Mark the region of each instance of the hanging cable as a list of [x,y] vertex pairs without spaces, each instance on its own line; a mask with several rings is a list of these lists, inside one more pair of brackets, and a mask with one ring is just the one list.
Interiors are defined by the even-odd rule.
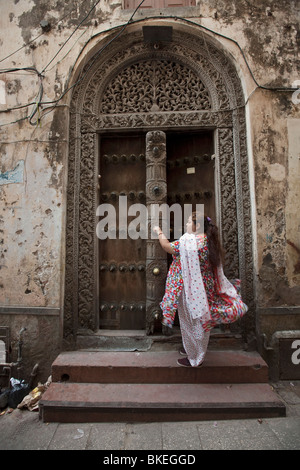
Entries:
[[[43,95],[43,88],[42,75],[39,75],[39,79],[40,83],[39,91],[36,97],[35,104],[35,106],[29,116],[29,123],[32,125],[39,125],[41,121],[40,109],[42,97]],[[32,121],[33,117],[37,114],[38,116],[37,120],[33,123]]]
[[1,58],[0,63],[4,61],[13,55],[29,45],[39,38],[39,37],[43,35],[44,34],[43,32],[41,33],[36,37],[30,41],[19,48],[2,59]]
[[[0,73],[6,73],[13,72],[19,70],[30,70],[34,72],[38,75],[40,83],[39,91],[34,102],[12,108],[6,110],[2,110],[2,112],[7,112],[11,110],[24,108],[34,105],[35,107],[30,114],[18,120],[13,121],[10,123],[0,124],[0,127],[4,126],[18,122],[28,119],[31,125],[36,125],[40,124],[42,117],[43,117],[54,109],[65,95],[69,91],[79,83],[84,77],[90,68],[90,67],[80,79],[70,87],[56,100],[46,102],[42,102],[43,90],[43,85],[42,80],[44,76],[42,74],[53,61],[58,54],[73,35],[78,28],[83,23],[98,4],[101,1],[99,0],[92,7],[89,12],[86,16],[80,23],[73,32],[64,43],[57,53],[53,57],[43,69],[41,73],[34,67],[7,69],[0,71]],[[135,14],[145,0],[142,0],[136,8],[127,22],[127,23],[121,26],[121,31],[104,46],[96,55],[93,62],[90,66],[92,66],[95,60],[97,59],[101,52],[120,36],[132,20]],[[41,116],[40,112],[41,107],[46,104],[54,104],[54,106],[47,108],[45,108],[49,110],[42,114]],[[33,117],[38,114],[37,120],[33,123]]]
[[45,102],[41,102],[40,105],[54,104],[52,105],[55,105],[50,107],[50,111],[45,112],[42,117],[47,114],[54,109],[64,96],[72,89],[76,86],[82,81],[101,53],[114,41],[123,33],[130,23],[132,23],[132,20],[135,14],[140,7],[144,2],[146,0],[142,0],[138,6],[136,8],[127,22],[122,26],[120,31],[107,43],[98,51],[92,59],[92,60],[87,69],[76,82],[62,93],[60,97],[56,100]]
[[[260,85],[257,81],[253,73],[242,48],[236,40],[193,21],[188,19],[177,16],[164,16],[164,19],[173,19],[180,20],[198,27],[232,42],[237,46],[241,53],[244,61],[251,76],[257,88],[259,88],[271,91],[295,91],[295,88],[291,87],[269,87],[265,85]],[[62,93],[60,97],[56,100],[40,103],[44,105],[51,104],[57,104],[65,95],[67,93],[78,84],[81,82],[96,60],[103,51],[107,47],[123,33],[129,23],[133,24],[137,24],[146,20],[154,20],[161,19],[161,17],[155,16],[144,18],[140,20],[132,21],[132,19],[136,12],[143,2],[143,0],[136,9],[133,13],[131,17],[126,24],[119,26],[115,27],[105,31],[108,32],[113,29],[117,29],[122,28],[120,32],[110,41],[101,49],[98,52],[93,58],[92,62],[89,67],[85,72],[85,74],[78,79],[74,84]],[[83,49],[85,48],[90,41],[90,39],[85,45]],[[254,93],[252,92],[249,97]],[[104,32],[98,33],[103,34]]]
[[[42,85],[43,74],[59,53],[100,2],[100,0],[98,0],[92,7],[86,16],[79,24],[44,68],[40,74],[35,67],[31,67],[8,69],[0,70],[0,73],[6,73],[23,70],[30,71],[37,74],[39,79],[40,85],[35,101],[27,104],[14,107],[7,110],[2,110],[2,112],[33,106],[35,106],[30,115],[20,120],[28,118],[31,125],[35,125],[39,123],[43,117],[54,109],[67,93],[82,81],[97,59],[102,52],[125,31],[129,24],[136,24],[151,20],[161,20],[162,16],[154,16],[140,19],[133,21],[134,16],[145,0],[142,0],[136,8],[129,19],[125,24],[110,28],[95,35],[86,42],[80,54],[81,54],[90,41],[99,35],[115,30],[119,29],[120,31],[96,53],[88,67],[75,83],[65,90],[56,100],[42,102],[43,90],[43,83]],[[240,45],[236,40],[189,19],[176,16],[164,16],[163,19],[179,20],[188,24],[195,26],[212,34],[221,37],[234,43],[238,48],[242,56],[248,70],[256,86],[256,88],[251,92],[243,106],[247,104],[254,91],[258,88],[270,91],[281,91],[294,92],[296,87],[272,87],[265,85],[260,85],[256,79],[248,62],[244,52]],[[39,114],[43,106],[52,105],[47,107],[41,115]],[[33,117],[37,114],[39,115],[38,119],[33,123]],[[14,123],[19,121],[12,121]],[[64,57],[70,52],[68,52]]]
[[[56,107],[60,100],[73,88],[82,81],[99,56],[103,51],[107,47],[121,35],[132,21],[133,17],[145,0],[142,0],[136,8],[127,22],[117,34],[106,44],[97,53],[93,58],[91,63],[83,75],[57,99],[50,102],[43,103],[41,100],[43,94],[41,91],[39,100],[37,102],[34,112],[30,114],[29,122],[31,125],[35,125],[39,124],[42,118]],[[79,27],[86,19],[97,5],[100,0],[97,1],[86,16],[76,28],[59,50],[47,65],[42,71],[42,73],[44,72],[61,50],[68,41]],[[41,106],[47,104],[55,104],[52,106],[50,111],[46,112],[41,116],[39,115],[37,120],[33,123],[32,120],[33,116],[38,113]]]
[[[40,86],[38,95],[41,100],[42,96],[41,90],[42,88],[42,79],[43,77],[38,71],[35,67],[31,66],[31,67],[14,68],[6,69],[0,69],[0,74],[3,73],[10,73],[22,71],[30,72],[37,75],[40,83]],[[0,111],[3,113],[6,113],[12,111],[29,107],[36,104],[37,100],[35,98],[35,101],[28,103],[24,105],[20,105],[9,108]]]
[[77,43],[82,37],[83,36],[89,31],[86,28],[76,40],[74,43],[62,58],[55,63],[50,69],[47,69],[47,72],[51,71],[54,68],[64,60],[74,47]]
[[[2,59],[0,59],[0,63],[4,61],[8,58],[10,57],[24,48],[28,46],[41,37],[44,33],[43,30],[40,34],[33,39],[31,40],[27,43],[22,46]],[[61,22],[68,16],[69,16],[69,13],[68,13],[65,15],[57,21],[56,25],[57,25]]]
[[258,88],[260,88],[271,91],[293,91],[296,89],[289,87],[270,87],[262,85],[259,84],[256,79],[253,73],[245,55],[243,50],[240,45],[236,40],[229,37],[213,30],[200,24],[188,19],[179,17],[176,16],[175,18],[196,26],[201,28],[213,34],[228,40],[232,42],[237,46],[241,53],[245,63],[252,78]]
[[72,37],[79,28],[89,16],[91,13],[97,6],[100,2],[102,0],[98,0],[92,7],[87,14],[83,19],[77,26],[70,36],[69,36],[59,49],[57,52],[50,61],[43,69],[41,73],[44,73],[49,65],[50,65],[64,47],[67,43]]

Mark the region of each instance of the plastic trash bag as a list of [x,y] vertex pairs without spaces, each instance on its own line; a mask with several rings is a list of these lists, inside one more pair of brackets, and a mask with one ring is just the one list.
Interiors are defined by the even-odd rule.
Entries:
[[52,377],[50,376],[45,384],[43,384],[39,383],[29,394],[24,397],[22,401],[18,405],[18,409],[26,408],[30,411],[35,411],[39,409],[39,401],[45,391],[46,391],[52,380]]
[[17,379],[13,378],[10,379],[11,387],[8,397],[8,401],[7,405],[11,408],[17,408],[18,405],[29,392],[30,388],[28,384],[24,382],[24,380],[21,381]]
[[8,399],[10,391],[10,389],[6,389],[2,391],[0,395],[0,409],[6,408],[8,403]]

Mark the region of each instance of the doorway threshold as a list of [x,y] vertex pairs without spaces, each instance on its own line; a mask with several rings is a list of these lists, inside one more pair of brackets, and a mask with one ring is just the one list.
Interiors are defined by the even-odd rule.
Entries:
[[172,335],[164,335],[158,332],[151,335],[147,335],[145,330],[106,330],[104,329],[93,332],[89,331],[85,332],[80,332],[77,336],[77,349],[83,350],[96,351],[143,351],[165,349],[172,349],[182,343],[180,329],[175,327],[172,330]]
[[[179,326],[174,326],[169,335],[165,335],[160,332],[156,332],[150,335],[146,335],[146,330],[116,330],[102,329],[94,332],[90,330],[82,330],[78,332],[76,346],[76,350],[101,351],[167,351],[176,350],[181,347],[182,341],[181,334]],[[240,334],[230,332],[229,330],[225,331],[219,328],[215,328],[211,332],[209,344],[208,348],[212,350],[219,350],[223,349],[236,350],[240,350],[247,349]]]

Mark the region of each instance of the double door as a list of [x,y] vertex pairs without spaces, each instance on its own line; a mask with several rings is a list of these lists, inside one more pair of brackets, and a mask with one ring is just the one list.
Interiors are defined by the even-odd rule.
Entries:
[[[101,136],[100,141],[100,204],[107,212],[102,211],[102,230],[106,221],[105,233],[99,240],[99,321],[100,329],[142,330],[146,328],[150,333],[160,329],[160,313],[159,304],[163,295],[167,271],[171,260],[161,249],[151,230],[151,212],[153,204],[164,204],[170,207],[176,203],[182,208],[182,234],[185,230],[184,207],[187,203],[196,209],[196,204],[204,204],[205,211],[211,218],[215,217],[214,160],[213,132],[209,131],[193,133],[179,133],[167,132]],[[175,230],[172,210],[170,214],[170,239],[174,239]],[[105,218],[109,213],[111,218]]]

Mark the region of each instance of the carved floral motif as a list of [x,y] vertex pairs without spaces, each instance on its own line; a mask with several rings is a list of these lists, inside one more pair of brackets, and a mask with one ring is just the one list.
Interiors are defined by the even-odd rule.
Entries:
[[206,110],[211,108],[209,94],[203,83],[193,70],[179,63],[169,60],[149,60],[136,63],[129,66],[122,70],[111,82],[103,94],[103,98],[100,107],[100,114],[113,114],[168,111],[183,111]]

